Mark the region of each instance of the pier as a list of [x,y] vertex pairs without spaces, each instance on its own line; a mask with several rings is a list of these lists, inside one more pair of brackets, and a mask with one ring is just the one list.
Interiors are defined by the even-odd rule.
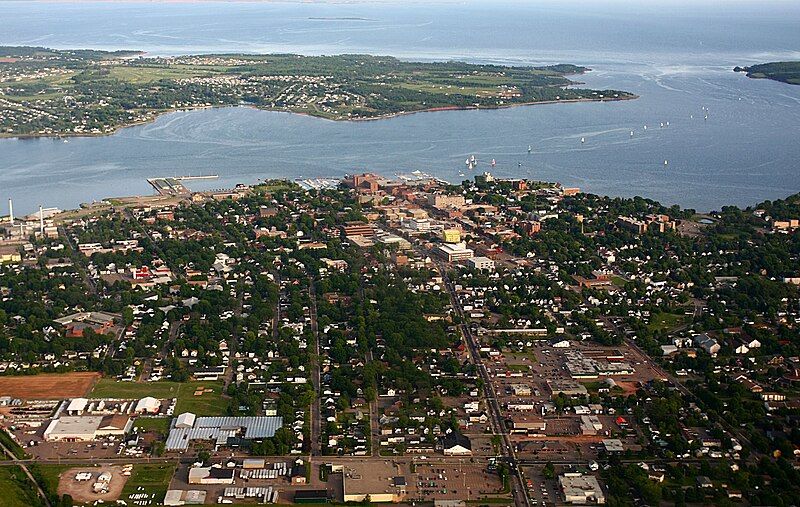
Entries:
[[194,176],[189,175],[185,176],[181,176],[152,178],[148,178],[147,181],[155,190],[160,195],[176,195],[189,194],[190,192],[182,183],[182,181],[199,180],[205,180],[218,179],[219,175],[198,175]]

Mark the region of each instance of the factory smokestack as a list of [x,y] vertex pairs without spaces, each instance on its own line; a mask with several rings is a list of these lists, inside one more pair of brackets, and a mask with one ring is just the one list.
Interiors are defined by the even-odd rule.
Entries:
[[39,205],[39,213],[40,229],[40,233],[43,238],[44,235],[44,224],[43,209],[41,205]]
[[13,227],[14,223],[13,204],[12,200],[10,197],[8,201],[9,211],[10,223]]

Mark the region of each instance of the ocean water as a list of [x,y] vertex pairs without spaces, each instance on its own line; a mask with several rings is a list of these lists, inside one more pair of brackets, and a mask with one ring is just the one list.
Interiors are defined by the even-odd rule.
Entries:
[[575,63],[592,67],[592,72],[577,78],[591,87],[624,89],[641,97],[627,102],[541,105],[490,111],[454,111],[418,114],[370,122],[334,122],[297,115],[236,108],[171,113],[150,124],[124,129],[112,136],[99,138],[0,140],[0,198],[13,197],[18,212],[32,212],[38,204],[66,208],[108,196],[150,194],[147,177],[215,173],[219,181],[188,184],[195,189],[254,182],[262,178],[332,176],[366,170],[389,174],[419,170],[456,182],[475,174],[465,170],[464,159],[473,153],[480,162],[477,172],[488,170],[491,158],[498,162],[492,172],[501,177],[527,177],[558,181],[596,193],[624,196],[639,195],[700,210],[718,209],[727,204],[745,205],[800,192],[800,86],[747,78],[730,70],[735,65],[800,58],[800,5],[796,2],[622,2],[544,1],[536,2],[382,3],[91,3],[0,2],[0,44],[63,48],[136,49],[158,54],[225,52],[290,52],[308,54],[372,53],[424,60],[446,59],[513,64]]

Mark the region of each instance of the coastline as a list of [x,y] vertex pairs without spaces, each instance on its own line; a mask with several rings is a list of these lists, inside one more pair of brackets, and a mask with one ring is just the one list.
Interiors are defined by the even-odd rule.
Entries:
[[116,126],[110,132],[90,133],[77,133],[73,132],[38,134],[0,134],[0,140],[9,139],[27,140],[32,139],[55,138],[86,138],[111,136],[123,129],[153,123],[161,116],[177,112],[227,108],[232,107],[245,107],[270,112],[278,112],[301,115],[319,119],[337,122],[357,122],[385,120],[420,113],[431,113],[449,111],[484,110],[488,111],[526,106],[579,103],[626,101],[638,99],[639,95],[631,94],[623,97],[583,98],[575,99],[553,100],[513,103],[494,106],[449,106],[397,112],[371,117],[347,118],[330,118],[309,113],[273,108],[266,108],[253,105],[243,104],[217,105],[167,109],[155,113],[152,119],[127,123]]

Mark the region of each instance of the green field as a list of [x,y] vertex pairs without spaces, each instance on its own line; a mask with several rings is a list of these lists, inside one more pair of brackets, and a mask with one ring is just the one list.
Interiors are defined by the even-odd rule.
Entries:
[[171,419],[164,417],[155,418],[147,417],[137,417],[134,426],[141,431],[148,432],[153,431],[165,435],[168,433]]
[[50,496],[56,495],[58,487],[60,475],[67,470],[74,468],[74,465],[42,465],[37,464],[30,466],[29,470],[46,493]]
[[153,503],[155,505],[163,501],[176,467],[175,463],[162,463],[160,464],[136,464],[122,491],[120,499],[128,501],[128,495],[138,493],[146,493],[150,495],[155,495]]
[[660,313],[654,313],[651,318],[648,328],[653,331],[666,331],[687,324],[691,320],[689,316],[682,314]]
[[[226,415],[229,402],[222,394],[223,385],[221,381],[211,382],[204,382],[192,381],[183,383],[164,381],[143,383],[125,382],[119,382],[113,379],[104,378],[97,383],[89,397],[94,398],[136,399],[151,396],[159,399],[178,398],[176,414],[184,412],[192,412],[198,415],[214,416],[214,415]],[[200,396],[194,396],[195,391],[200,387],[213,390],[213,392],[206,392]]]
[[33,484],[29,480],[20,467],[16,466],[2,466],[0,469],[0,492],[2,492],[2,499],[0,502],[4,507],[25,507],[38,506],[42,505],[41,500],[37,494]]

